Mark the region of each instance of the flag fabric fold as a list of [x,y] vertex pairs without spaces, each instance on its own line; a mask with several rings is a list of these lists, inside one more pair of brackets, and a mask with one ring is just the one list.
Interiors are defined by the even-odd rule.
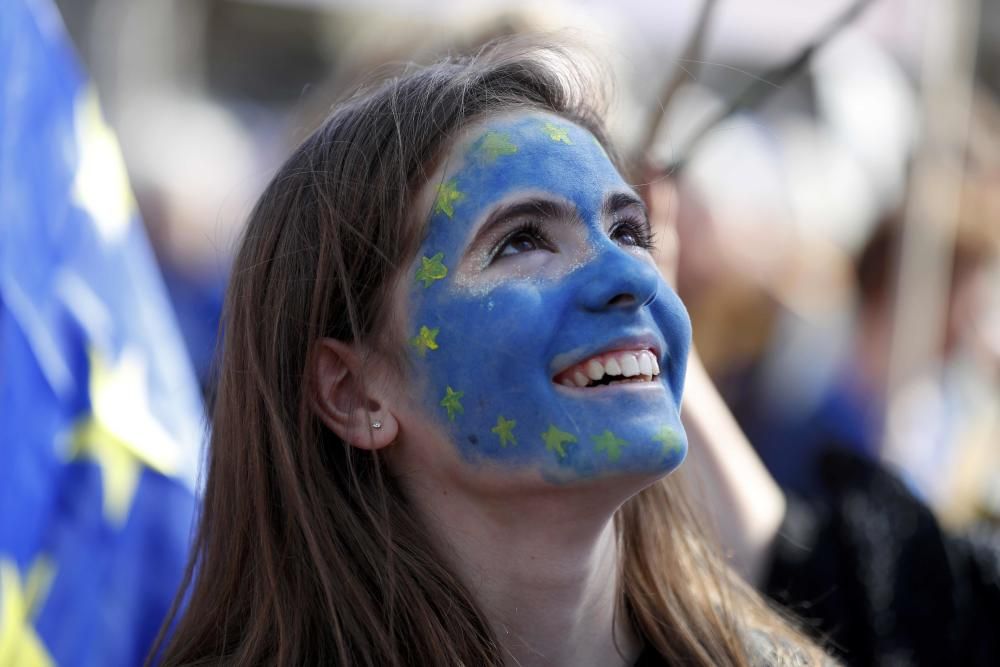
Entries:
[[205,422],[198,387],[179,335],[155,261],[132,198],[118,144],[102,118],[95,92],[80,68],[55,7],[46,0],[3,0],[0,4],[0,665],[141,665],[170,604],[185,566],[196,503],[195,485]]

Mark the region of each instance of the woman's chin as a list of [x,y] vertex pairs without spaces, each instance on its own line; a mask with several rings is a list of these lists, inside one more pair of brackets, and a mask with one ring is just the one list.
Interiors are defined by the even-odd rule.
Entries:
[[579,452],[573,457],[567,452],[566,460],[553,461],[551,454],[545,451],[538,452],[537,458],[514,463],[509,460],[493,460],[482,454],[470,456],[465,450],[458,468],[454,471],[457,477],[462,478],[472,492],[485,494],[512,495],[536,492],[545,493],[601,487],[616,487],[626,492],[634,493],[673,472],[680,466],[686,455],[688,445],[682,429],[670,440],[665,448],[659,441],[649,439],[658,446],[635,447],[610,461],[602,451],[596,457],[593,452]]

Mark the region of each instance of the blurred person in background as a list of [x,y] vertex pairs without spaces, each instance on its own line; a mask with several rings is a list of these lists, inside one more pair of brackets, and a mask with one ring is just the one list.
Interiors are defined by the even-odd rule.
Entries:
[[[823,457],[832,451],[849,452],[875,460],[880,458],[888,418],[887,395],[892,323],[895,269],[901,241],[901,218],[897,215],[882,219],[852,265],[857,297],[852,339],[828,388],[810,409],[796,413],[796,405],[786,406],[767,393],[744,391],[736,409],[739,421],[781,485],[807,496],[821,493],[820,477]],[[991,295],[987,282],[994,274],[998,253],[997,228],[991,229],[982,215],[987,209],[966,209],[954,246],[947,311],[937,365],[940,376],[933,380],[935,390],[914,381],[914,386],[934,393],[905,408],[907,415],[896,415],[894,439],[908,439],[907,458],[897,463],[916,493],[936,506],[944,505],[948,497],[950,471],[955,469],[964,421],[990,417],[964,412],[959,393],[963,376],[973,382],[986,382],[986,396],[997,389],[997,360],[985,338]],[[968,367],[970,354],[979,361]],[[756,381],[751,367],[748,382]]]
[[278,171],[250,217],[229,289],[204,508],[175,632],[162,649],[162,664],[549,665],[760,665],[823,664],[825,657],[715,558],[690,510],[676,469],[687,450],[678,412],[690,331],[683,306],[655,269],[644,207],[613,165],[587,74],[561,48],[500,43],[474,58],[444,61],[351,93]]
[[[848,451],[895,466],[913,490],[954,526],[989,513],[999,464],[994,444],[1000,432],[996,344],[998,216],[994,182],[998,164],[996,101],[989,89],[981,85],[975,97],[969,137],[936,158],[965,172],[953,243],[948,214],[908,224],[909,235],[944,239],[944,249],[921,269],[928,275],[941,274],[940,322],[925,316],[920,328],[931,333],[894,331],[900,292],[926,299],[926,312],[938,313],[936,289],[919,275],[898,288],[904,212],[921,206],[922,198],[908,196],[904,187],[916,149],[915,138],[902,129],[914,125],[914,99],[897,68],[867,42],[846,35],[812,71],[807,90],[811,104],[791,101],[734,117],[720,127],[690,159],[680,190],[679,232],[685,241],[678,284],[695,323],[695,338],[714,377],[772,474],[784,488],[808,496],[823,494],[819,464],[826,450]],[[913,367],[889,380],[894,350],[918,334],[940,341]]]
[[[844,422],[815,419],[811,429],[785,430],[778,444],[785,449],[816,445],[796,461],[808,461],[811,493],[803,494],[779,486],[754,454],[752,446],[726,406],[696,353],[691,353],[683,419],[690,444],[688,470],[701,487],[700,503],[710,515],[733,567],[762,591],[800,615],[808,627],[850,665],[936,665],[941,664],[994,665],[1000,655],[1000,642],[991,630],[1000,614],[1000,530],[982,523],[949,534],[927,506],[903,481],[878,461],[873,440],[837,441],[829,434],[849,432]],[[684,200],[673,197],[674,216],[656,215],[657,207],[651,206],[653,222],[667,230],[677,215],[683,216]],[[651,186],[650,203],[656,203],[656,190],[670,186]],[[682,235],[680,259],[690,250]],[[669,275],[676,267],[661,260],[664,272]],[[873,257],[879,241],[874,242],[865,256]],[[659,194],[659,202],[670,202],[669,195]]]
[[[702,503],[713,515],[734,567],[768,595],[793,609],[850,664],[996,664],[1000,650],[991,627],[1000,616],[1000,532],[987,524],[964,525],[956,532],[945,531],[926,503],[931,482],[941,484],[957,468],[944,459],[921,481],[911,473],[917,468],[901,468],[902,480],[880,461],[891,311],[892,285],[899,240],[899,224],[881,224],[860,254],[855,275],[860,289],[858,329],[854,345],[842,357],[848,364],[827,395],[815,403],[793,400],[799,376],[771,372],[770,382],[792,384],[777,394],[759,396],[749,381],[736,412],[748,427],[749,442],[722,402],[695,353],[691,356],[683,417],[691,445],[689,470],[702,477]],[[680,228],[680,292],[692,310],[695,327],[718,360],[745,361],[767,349],[777,321],[790,303],[787,285],[762,285],[751,270],[742,275],[733,262],[732,239],[682,177],[674,197],[661,196],[652,218],[669,227],[655,211],[667,208]],[[973,161],[952,258],[949,300],[938,369],[960,361],[968,377],[986,382],[969,396],[995,396],[996,356],[989,334],[995,295],[997,220],[989,183],[996,171]],[[967,481],[976,500],[968,505],[984,514],[985,482],[996,469],[996,435],[975,453],[980,466]],[[950,400],[967,417],[953,420],[952,427],[967,427],[977,420],[995,425],[996,404],[966,401],[956,392]],[[956,459],[965,453],[958,441],[939,432],[923,434]],[[751,441],[759,447],[784,488],[779,488],[750,453]],[[735,370],[753,380],[755,362]],[[975,373],[968,373],[968,356],[978,360]],[[816,405],[815,412],[800,412],[802,405]],[[663,263],[665,274],[675,268]]]

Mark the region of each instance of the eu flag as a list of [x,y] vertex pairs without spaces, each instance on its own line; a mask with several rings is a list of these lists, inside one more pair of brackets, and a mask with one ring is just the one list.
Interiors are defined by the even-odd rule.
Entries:
[[94,92],[78,64],[57,12],[48,0],[1,0],[0,5],[0,665],[140,665],[170,603],[185,564],[195,504],[195,479],[204,427],[199,393],[130,192],[117,143],[102,119]]

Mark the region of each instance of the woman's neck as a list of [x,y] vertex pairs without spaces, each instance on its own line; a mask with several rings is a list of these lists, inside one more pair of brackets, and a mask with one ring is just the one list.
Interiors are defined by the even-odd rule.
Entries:
[[463,498],[418,492],[415,499],[454,569],[488,617],[510,665],[529,667],[533,665],[586,667],[633,664],[642,646],[619,609],[620,558],[613,522],[615,502],[604,502],[591,491],[575,493],[562,490],[515,500],[471,494]]

